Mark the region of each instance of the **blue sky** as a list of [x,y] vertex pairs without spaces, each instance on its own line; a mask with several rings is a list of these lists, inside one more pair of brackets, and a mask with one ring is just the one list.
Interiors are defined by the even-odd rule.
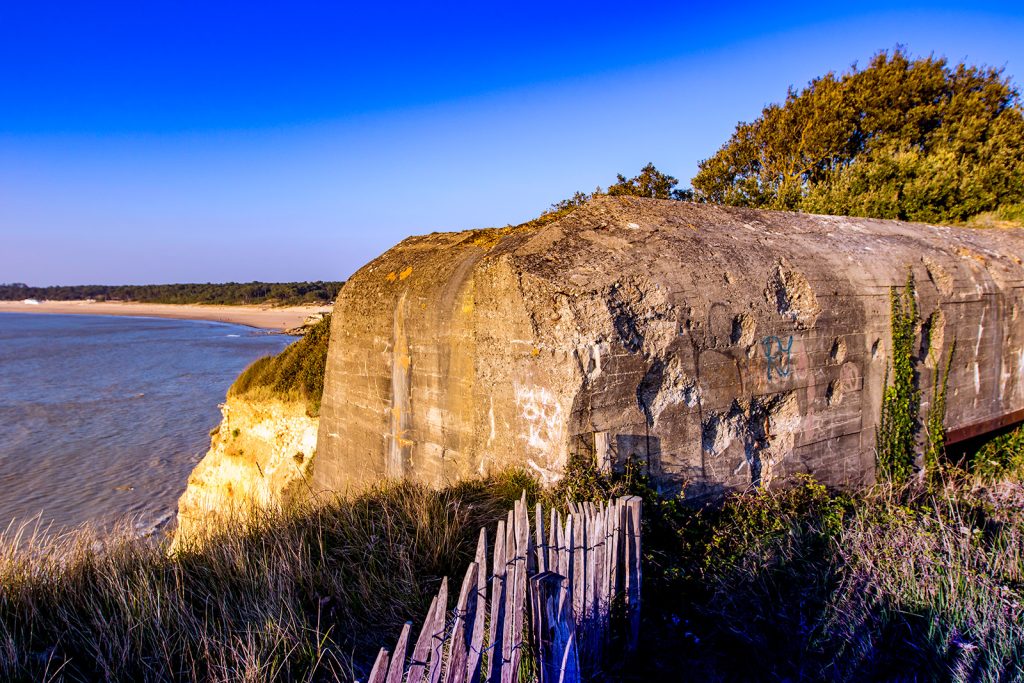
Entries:
[[519,223],[577,190],[608,184],[617,172],[632,174],[648,161],[686,181],[728,137],[737,121],[754,119],[765,104],[783,99],[787,88],[903,43],[912,52],[1005,67],[1018,86],[1024,79],[1024,3],[860,3],[827,7],[741,2],[718,8],[674,3],[432,3],[351,7],[341,3],[198,3],[157,0],[139,3],[3,3],[0,7],[0,280],[45,284],[340,279],[409,234]]

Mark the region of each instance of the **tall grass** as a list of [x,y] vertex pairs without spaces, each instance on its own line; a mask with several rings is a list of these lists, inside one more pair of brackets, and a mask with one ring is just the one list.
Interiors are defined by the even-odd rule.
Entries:
[[297,681],[350,680],[354,673],[365,672],[381,643],[394,641],[402,622],[422,616],[442,576],[461,576],[471,558],[480,526],[492,526],[526,487],[534,495],[537,486],[530,477],[515,472],[434,492],[409,484],[383,486],[350,501],[334,499],[281,512],[256,512],[244,524],[230,524],[211,537],[168,556],[167,540],[137,539],[126,530],[102,537],[82,531],[56,540],[37,540],[18,550],[10,538],[0,554],[0,680],[233,681]]

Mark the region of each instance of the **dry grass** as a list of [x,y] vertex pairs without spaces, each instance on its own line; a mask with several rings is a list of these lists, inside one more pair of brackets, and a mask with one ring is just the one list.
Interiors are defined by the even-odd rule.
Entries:
[[101,538],[84,530],[55,540],[36,540],[18,549],[14,538],[7,538],[0,561],[0,677],[4,680],[231,681],[350,680],[354,672],[364,673],[381,642],[393,641],[404,620],[423,614],[443,575],[460,576],[472,556],[479,527],[493,525],[525,488],[537,491],[530,477],[514,472],[484,481],[463,484],[438,492],[407,484],[379,488],[351,501],[338,499],[250,519],[243,525],[230,525],[203,544],[167,556],[167,540],[136,539],[126,530]]

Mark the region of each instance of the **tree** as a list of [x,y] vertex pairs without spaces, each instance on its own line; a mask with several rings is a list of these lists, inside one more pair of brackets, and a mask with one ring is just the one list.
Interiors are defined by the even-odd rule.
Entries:
[[753,123],[740,123],[728,142],[712,157],[702,162],[692,182],[697,200],[741,206],[935,222],[960,221],[982,212],[1024,201],[1024,120],[1019,93],[999,69],[949,64],[932,56],[913,60],[901,49],[876,54],[864,70],[852,69],[838,78],[833,72],[812,81],[802,93],[790,89],[784,104],[770,104]]
[[621,174],[617,174],[617,182],[608,188],[607,194],[613,196],[635,196],[658,199],[682,199],[689,198],[688,191],[674,190],[679,181],[675,178],[659,171],[651,162],[641,169],[640,174],[630,179]]

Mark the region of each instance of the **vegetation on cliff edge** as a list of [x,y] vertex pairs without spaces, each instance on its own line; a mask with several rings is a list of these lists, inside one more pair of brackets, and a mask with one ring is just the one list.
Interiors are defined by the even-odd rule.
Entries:
[[229,389],[228,396],[246,397],[254,399],[275,399],[285,401],[305,401],[308,416],[315,416],[319,414],[323,391],[330,334],[331,315],[327,314],[307,331],[304,336],[291,344],[277,355],[260,358],[242,372]]
[[768,105],[753,122],[739,122],[731,138],[711,157],[702,161],[690,189],[676,190],[678,180],[648,164],[632,179],[620,174],[605,192],[598,188],[591,194],[580,192],[553,205],[528,225],[545,224],[570,212],[597,194],[688,200],[745,207],[989,227],[1024,227],[1024,109],[1019,91],[1002,69],[949,62],[934,56],[914,58],[901,48],[876,53],[865,68],[854,66],[844,74],[829,73],[813,80],[802,91],[791,87],[783,102]]
[[692,182],[698,200],[741,206],[941,223],[962,222],[973,216],[1024,201],[1024,112],[1018,91],[1001,69],[950,62],[933,56],[912,59],[903,49],[877,53],[863,70],[855,67],[840,76],[830,73],[811,81],[803,91],[790,90],[783,104],[769,104],[753,123],[739,123],[731,139],[712,157],[702,162]]

